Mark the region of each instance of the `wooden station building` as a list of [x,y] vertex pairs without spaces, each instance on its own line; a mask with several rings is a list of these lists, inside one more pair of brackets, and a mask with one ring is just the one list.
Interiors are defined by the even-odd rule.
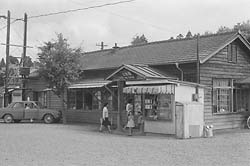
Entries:
[[[205,125],[213,125],[215,129],[222,129],[244,127],[245,117],[249,114],[250,108],[250,44],[239,31],[232,33],[227,33],[204,36],[198,38],[192,38],[154,42],[140,45],[121,47],[116,47],[109,49],[84,53],[81,59],[84,67],[84,73],[81,79],[70,86],[67,93],[67,119],[71,122],[81,122],[98,123],[101,116],[102,104],[105,102],[109,102],[113,123],[116,124],[118,120],[125,124],[126,117],[124,107],[127,99],[133,98],[134,110],[138,110],[143,111],[144,117],[150,119],[156,114],[158,119],[172,123],[175,115],[175,102],[197,102],[202,103],[202,114]],[[49,107],[56,108],[61,107],[56,98],[49,89],[46,89],[46,83],[34,75],[26,86],[31,89],[29,95],[32,99],[39,100]],[[175,127],[170,128],[168,133],[174,133]],[[149,133],[152,128],[148,127]],[[169,130],[165,128],[164,131]]]

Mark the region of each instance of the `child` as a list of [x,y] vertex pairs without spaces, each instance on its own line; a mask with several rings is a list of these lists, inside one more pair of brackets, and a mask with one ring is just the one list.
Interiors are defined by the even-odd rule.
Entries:
[[132,112],[133,111],[129,112],[128,117],[127,127],[129,128],[129,134],[127,135],[132,136],[132,128],[135,127],[134,118],[134,117],[132,113]]
[[142,112],[138,112],[138,117],[137,122],[139,130],[142,134],[143,131],[143,126],[144,122],[142,114]]

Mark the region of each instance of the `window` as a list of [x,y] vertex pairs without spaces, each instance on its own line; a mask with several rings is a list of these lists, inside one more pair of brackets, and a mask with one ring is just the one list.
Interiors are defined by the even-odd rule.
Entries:
[[232,110],[231,105],[232,107],[232,92],[233,88],[232,87],[232,80],[230,79],[214,79],[213,82],[213,112],[216,113],[224,113],[231,112]]
[[236,87],[234,90],[234,94],[233,98],[234,100],[234,104],[233,111],[236,112],[248,111],[249,105],[248,100],[249,102],[249,95],[250,93],[248,89],[244,89],[239,87]]
[[87,110],[92,110],[92,106],[93,102],[92,94],[90,92],[86,92],[85,90],[84,97],[84,109]]
[[237,46],[234,44],[230,44],[229,46],[228,44],[227,50],[227,54],[228,62],[236,63],[237,61]]
[[149,94],[145,96],[145,116],[154,120],[162,119],[167,120],[172,120],[172,105],[173,99],[171,94],[165,94],[149,95]]
[[102,106],[101,101],[101,91],[98,91],[94,93],[93,98],[93,109],[101,109]]
[[234,83],[232,79],[214,79],[213,82],[213,113],[224,113],[237,112],[248,111],[248,107],[249,107],[248,103],[249,99],[249,90],[247,89],[242,88],[240,85],[234,85]]
[[67,97],[68,95],[68,108],[71,109],[76,109],[76,90],[69,90],[68,93]]

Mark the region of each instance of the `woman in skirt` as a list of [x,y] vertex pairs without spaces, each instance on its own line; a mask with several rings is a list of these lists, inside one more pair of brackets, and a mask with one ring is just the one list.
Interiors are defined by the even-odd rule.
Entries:
[[105,103],[103,108],[102,119],[101,126],[100,127],[100,131],[104,130],[103,129],[103,127],[104,125],[107,129],[108,127],[108,130],[111,134],[111,121],[110,123],[108,116],[109,118],[108,109],[108,103]]

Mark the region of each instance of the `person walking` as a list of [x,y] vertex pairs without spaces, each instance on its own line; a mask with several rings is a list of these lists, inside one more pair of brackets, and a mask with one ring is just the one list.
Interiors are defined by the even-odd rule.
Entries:
[[129,128],[129,134],[127,135],[132,136],[132,131],[135,126],[134,117],[132,110],[130,113],[129,111],[127,126],[125,126]]
[[101,125],[99,131],[102,132],[103,130],[103,126],[106,126],[104,127],[108,128],[108,130],[111,134],[111,122],[109,120],[108,107],[108,103],[105,103],[103,108],[102,117]]

